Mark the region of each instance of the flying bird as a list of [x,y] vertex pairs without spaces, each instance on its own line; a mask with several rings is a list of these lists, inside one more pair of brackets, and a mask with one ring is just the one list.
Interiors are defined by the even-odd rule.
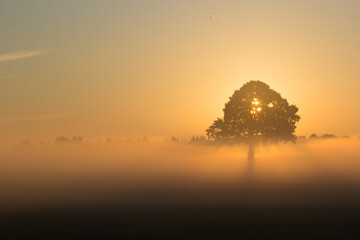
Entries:
[[220,22],[220,20],[216,18],[215,17],[215,12],[213,12],[211,16],[210,14],[209,17],[211,25],[211,29],[213,30],[215,26],[215,24],[219,24]]

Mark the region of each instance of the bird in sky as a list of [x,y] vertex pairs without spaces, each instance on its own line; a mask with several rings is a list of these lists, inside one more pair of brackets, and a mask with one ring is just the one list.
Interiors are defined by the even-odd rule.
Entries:
[[214,29],[215,25],[215,24],[219,24],[220,22],[220,21],[216,16],[215,12],[214,12],[210,15],[209,16],[209,17],[211,25],[211,29]]

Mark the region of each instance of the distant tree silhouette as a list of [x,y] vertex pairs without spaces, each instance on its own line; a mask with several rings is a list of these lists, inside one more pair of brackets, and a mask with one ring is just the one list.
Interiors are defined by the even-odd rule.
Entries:
[[207,142],[205,141],[207,141],[205,136],[199,136],[195,135],[197,136],[192,136],[192,138],[190,140],[190,144],[202,144]]
[[333,139],[338,137],[334,134],[324,134],[320,137],[323,139]]
[[174,136],[173,135],[170,139],[170,142],[174,143],[178,143],[181,141],[178,139]]
[[59,144],[70,143],[81,143],[83,142],[83,138],[79,136],[74,136],[71,138],[66,137],[62,136],[60,136],[56,138],[55,143]]
[[261,81],[250,81],[245,84],[231,96],[229,101],[225,105],[223,118],[219,118],[206,130],[208,138],[217,141],[241,141],[249,144],[249,151],[248,155],[249,169],[253,169],[254,159],[255,142],[280,141],[294,141],[296,137],[294,133],[296,127],[295,125],[301,118],[297,115],[298,109],[295,105],[290,105],[286,99],[282,98],[280,94]]
[[73,136],[72,141],[72,142],[77,143],[82,143],[83,142],[83,138],[80,136]]
[[306,141],[306,137],[304,136],[297,136],[296,139],[297,141],[301,140],[302,141]]
[[321,137],[317,135],[314,133],[312,134],[311,134],[309,138],[312,140],[319,140],[330,139],[345,138],[350,138],[349,136],[345,136],[339,137],[334,134],[323,134]]
[[319,137],[314,133],[312,134],[311,134],[309,138],[312,139],[318,139]]
[[63,143],[67,143],[71,142],[71,139],[67,137],[61,136],[60,136],[56,138],[55,143],[62,144]]

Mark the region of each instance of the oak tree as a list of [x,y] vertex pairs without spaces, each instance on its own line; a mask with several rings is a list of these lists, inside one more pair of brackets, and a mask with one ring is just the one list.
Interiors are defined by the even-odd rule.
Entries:
[[281,97],[279,93],[272,89],[266,83],[259,81],[251,81],[246,83],[238,90],[236,90],[225,105],[223,118],[219,118],[206,130],[208,138],[217,141],[234,141],[245,142],[249,144],[249,152],[248,157],[249,163],[249,167],[252,168],[254,161],[254,153],[255,143],[260,142],[277,141],[293,141],[297,138],[294,134],[297,122],[301,119],[297,114],[298,108],[294,105],[290,105],[286,99]]

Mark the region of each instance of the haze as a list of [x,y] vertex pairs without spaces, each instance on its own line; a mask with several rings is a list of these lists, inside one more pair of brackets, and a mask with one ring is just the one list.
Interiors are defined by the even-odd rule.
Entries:
[[295,144],[258,146],[254,175],[249,176],[247,172],[247,146],[238,145],[228,146],[213,146],[158,142],[110,142],[101,144],[97,143],[61,143],[38,146],[23,144],[11,149],[1,149],[0,154],[0,187],[7,190],[1,193],[1,209],[34,207],[41,208],[52,206],[92,206],[148,204],[175,204],[208,205],[218,204],[288,206],[329,205],[353,206],[358,204],[360,196],[356,191],[360,184],[359,172],[360,144],[359,140],[349,139],[332,139],[328,140],[313,140]]
[[0,6],[0,28],[5,30],[0,32],[0,136],[2,144],[14,144],[27,139],[34,141],[51,141],[59,135],[79,135],[89,139],[140,137],[163,138],[173,136],[188,140],[193,134],[201,134],[221,112],[223,105],[231,94],[249,80],[261,80],[267,83],[300,109],[299,114],[302,118],[296,131],[297,135],[309,135],[314,132],[321,134],[330,132],[339,135],[360,136],[360,115],[357,107],[360,103],[358,94],[360,71],[358,67],[360,58],[359,1],[318,0],[314,1],[226,1],[18,1],[1,1]]

